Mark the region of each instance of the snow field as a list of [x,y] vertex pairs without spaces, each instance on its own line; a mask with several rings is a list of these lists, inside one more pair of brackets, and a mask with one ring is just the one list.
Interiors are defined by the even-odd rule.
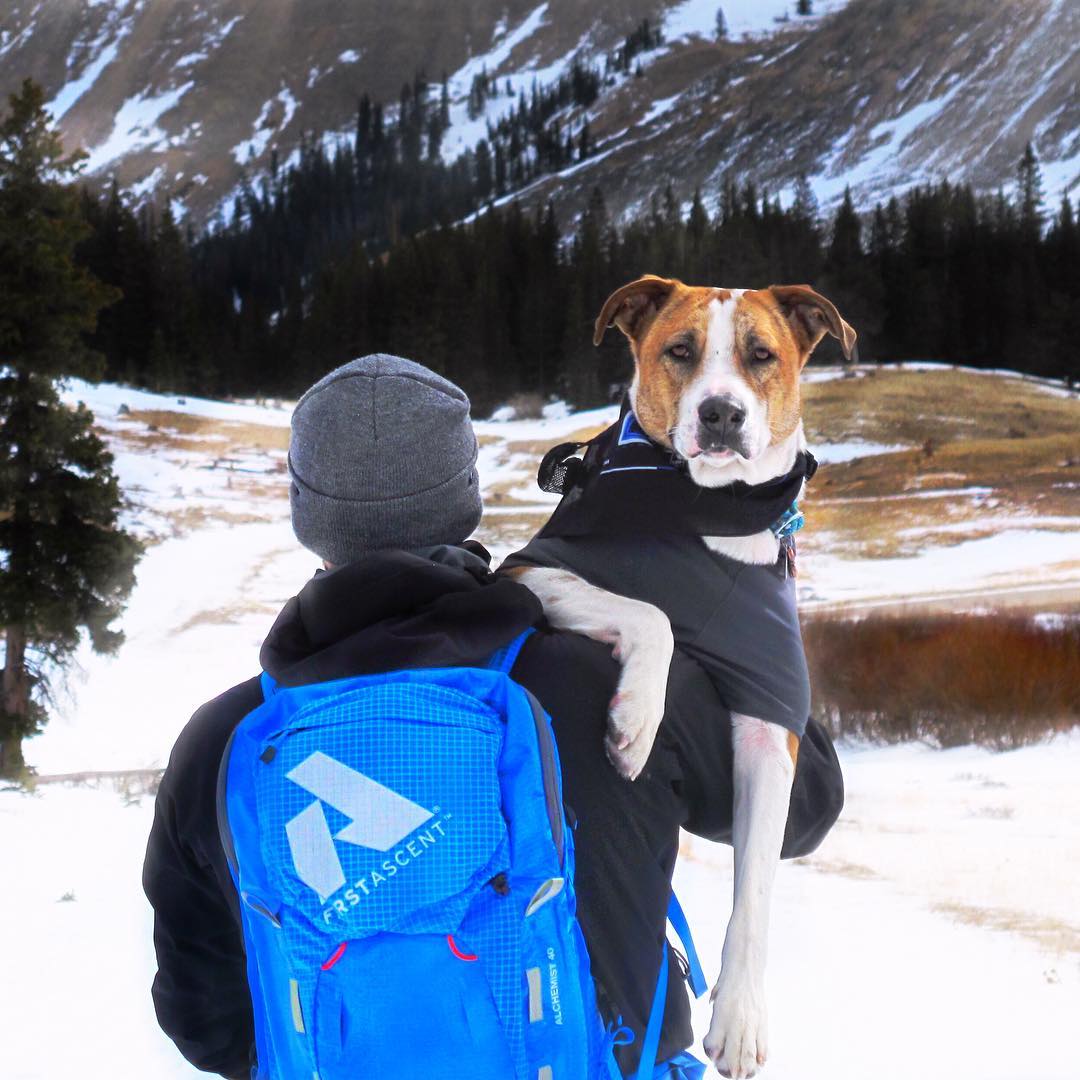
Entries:
[[[1075,733],[1006,754],[963,748],[840,746],[848,790],[845,813],[818,853],[778,871],[767,982],[772,1058],[761,1080],[1078,1080],[1080,1061],[1071,1033],[1080,1002],[1080,792],[1080,737]],[[68,400],[87,400],[117,455],[117,468],[132,496],[131,524],[160,535],[170,514],[189,505],[207,510],[207,524],[150,546],[138,569],[138,584],[121,624],[128,638],[117,658],[82,653],[59,714],[25,750],[40,774],[162,766],[182,725],[196,706],[257,671],[257,650],[277,611],[317,566],[291,536],[280,451],[228,453],[260,478],[261,488],[246,488],[240,474],[208,467],[207,451],[180,446],[155,453],[128,437],[139,425],[118,409],[170,410],[238,423],[286,426],[289,408],[174,399],[121,388],[72,385]],[[156,1026],[148,990],[154,971],[150,916],[138,879],[154,801],[103,782],[97,787],[41,784],[33,794],[0,789],[0,848],[5,854],[5,887],[0,892],[6,978],[0,981],[0,1072],[6,1080],[173,1078],[196,1076]],[[826,598],[879,596],[883,580],[933,591],[1008,577],[1075,535],[1042,531],[1031,522],[992,538],[929,550],[893,565],[814,554],[812,586]],[[512,444],[562,441],[576,431],[609,423],[616,409],[530,421],[480,421],[482,483],[504,485],[542,513],[550,502],[532,485],[536,459]],[[688,837],[676,877],[711,982],[717,973],[731,893],[730,850]],[[892,447],[849,443],[823,448],[823,460],[843,460]],[[697,1004],[694,1023],[699,1041],[708,1027],[709,1005]],[[496,505],[484,528],[498,530]]]

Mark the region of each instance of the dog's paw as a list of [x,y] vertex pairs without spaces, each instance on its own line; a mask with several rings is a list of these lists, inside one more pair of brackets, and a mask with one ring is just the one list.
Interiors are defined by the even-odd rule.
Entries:
[[666,615],[652,605],[623,599],[625,609],[612,635],[613,654],[623,666],[617,692],[610,705],[608,730],[605,742],[608,757],[621,775],[632,780],[640,774],[648,759],[664,712],[669,671],[674,645],[672,631]]
[[605,742],[608,757],[621,775],[633,781],[642,772],[650,754],[664,713],[670,652],[665,649],[624,652],[625,664],[618,691],[610,706],[608,730]]
[[709,1031],[704,1041],[704,1049],[709,1059],[720,1074],[733,1080],[745,1080],[754,1076],[765,1063],[767,1056],[767,1019],[763,988],[753,987],[746,983],[741,986],[732,985],[724,986],[722,977],[713,990],[713,1014]]
[[628,780],[635,780],[641,773],[649,757],[663,713],[663,699],[658,706],[654,699],[642,701],[635,697],[635,691],[620,690],[611,703],[608,730],[605,740],[605,747],[608,758],[619,773]]

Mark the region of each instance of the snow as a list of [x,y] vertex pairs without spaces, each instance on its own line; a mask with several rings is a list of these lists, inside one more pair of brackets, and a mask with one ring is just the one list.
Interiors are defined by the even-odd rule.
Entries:
[[140,201],[153,192],[165,175],[165,166],[159,165],[148,175],[128,188],[128,192],[136,201]]
[[174,67],[181,68],[193,66],[198,63],[207,58],[208,53],[204,51],[197,51],[185,54],[175,61]]
[[883,444],[857,440],[844,443],[821,444],[812,448],[815,457],[820,465],[833,464],[850,461],[857,458],[907,450],[910,446],[895,444]]
[[666,113],[672,109],[680,98],[681,94],[676,94],[669,97],[657,100],[652,104],[647,112],[642,116],[638,122],[641,126],[649,123],[654,119]]
[[[761,1080],[1008,1080],[1076,1080],[1078,1063],[1071,1041],[1072,1015],[1080,1004],[1080,973],[1074,952],[1053,942],[1070,939],[1076,949],[1080,880],[1071,870],[1080,851],[1075,770],[1080,764],[1080,742],[1074,733],[1048,744],[999,755],[970,748],[937,752],[918,745],[881,748],[839,747],[847,788],[846,810],[820,850],[803,863],[780,867],[774,899],[766,990],[770,1009],[770,1060]],[[730,852],[695,838],[677,868],[675,883],[693,928],[706,972],[713,977],[718,967],[731,884]],[[709,1004],[702,1000],[695,1009],[695,1031],[707,1030]]]
[[[271,138],[285,130],[291,121],[298,107],[297,100],[288,87],[283,87],[278,94],[264,103],[253,125],[254,134],[251,138],[242,141],[232,148],[232,155],[238,164],[245,165],[250,159],[259,157],[266,148]],[[283,118],[271,126],[269,119],[275,103],[279,103],[283,109]]]
[[[484,70],[491,76],[500,70],[517,47],[531,38],[546,21],[549,5],[546,1],[535,8],[511,31],[503,19],[496,25],[490,49],[473,57],[448,77],[447,85],[450,102],[450,125],[444,136],[441,149],[444,160],[450,164],[462,153],[487,137],[488,124],[494,125],[517,105],[522,89],[529,93],[534,79],[541,88],[555,82],[563,72],[569,69],[573,56],[586,41],[587,34],[569,53],[544,66],[532,60],[520,69],[500,74],[496,81],[498,91],[487,99],[483,113],[474,119],[468,117],[468,98],[474,77]],[[507,78],[512,83],[513,95],[505,94]]]
[[[727,26],[728,38],[775,32],[785,15],[795,24],[802,25],[811,20],[796,16],[796,0],[685,0],[670,9],[665,15],[663,21],[665,37],[669,40],[697,36],[711,40],[716,38],[717,9],[723,10]],[[814,0],[814,16],[820,16],[831,13],[845,6],[847,0]]]
[[[817,853],[778,872],[768,982],[771,1060],[761,1080],[1014,1080],[1076,1080],[1073,1019],[1080,1011],[1080,876],[1080,733],[1000,755],[968,746],[943,752],[921,745],[840,744],[847,789],[845,814]],[[26,743],[27,758],[43,774],[159,767],[194,707],[256,671],[258,646],[283,603],[309,577],[318,560],[298,547],[289,528],[284,451],[238,445],[227,424],[286,427],[291,406],[217,402],[71,382],[64,399],[87,401],[110,443],[131,502],[127,520],[143,535],[155,536],[138,568],[138,585],[120,625],[128,637],[115,659],[79,652],[80,670],[44,733]],[[154,970],[150,914],[138,881],[154,801],[133,781],[91,785],[41,784],[33,794],[0,789],[0,846],[5,858],[0,925],[19,928],[5,937],[0,1013],[4,1018],[3,1076],[15,1080],[141,1076],[175,1080],[196,1076],[157,1028],[148,991]],[[1052,532],[1032,518],[988,538],[931,548],[907,559],[863,560],[815,552],[801,571],[800,586],[834,600],[899,596],[918,588],[946,594],[967,584],[1014,581],[1019,570],[1034,584],[1052,578],[1054,560],[1080,557],[1080,530]],[[494,536],[508,514],[549,509],[550,500],[534,487],[537,446],[611,424],[619,410],[613,407],[530,420],[477,421],[482,485],[505,484],[525,505],[489,507],[484,530]],[[731,895],[730,851],[687,837],[675,878],[709,976],[715,979]],[[153,447],[137,441],[146,426],[121,408],[204,417],[218,425],[207,434]],[[887,444],[846,442],[814,449],[824,461],[896,450]],[[167,527],[171,513],[205,510],[208,522],[176,536]],[[708,1027],[708,1003],[694,1007],[698,1039]],[[230,466],[218,460],[215,439],[229,448]],[[1061,617],[1048,611],[1038,617],[1044,626]]]
[[108,422],[124,405],[133,410],[160,410],[215,419],[280,427],[288,427],[291,420],[291,404],[258,405],[245,403],[216,401],[189,396],[164,395],[114,384],[90,384],[78,379],[68,379],[62,397],[70,404],[80,400],[89,406],[101,420]]
[[79,76],[65,84],[45,107],[55,120],[60,120],[93,86],[101,74],[116,58],[121,43],[130,31],[130,27],[125,27],[109,44],[105,46],[83,70]]
[[[1059,531],[1034,524],[1026,528],[1006,528],[992,535],[943,546],[927,546],[916,555],[888,558],[866,559],[831,553],[823,537],[811,556],[800,565],[799,592],[801,606],[806,609],[825,603],[891,598],[905,601],[1007,585],[1052,585],[1072,579],[1080,559],[1080,530]],[[921,493],[930,497],[938,493]]]
[[359,61],[361,53],[353,48],[342,52],[338,58],[339,62],[348,64],[352,64]]
[[573,433],[588,429],[607,427],[618,418],[621,407],[614,405],[565,415],[560,417],[552,416],[539,419],[514,421],[510,423],[495,421],[474,421],[474,427],[478,435],[490,435],[515,441],[540,440],[549,439],[553,440],[565,439]]
[[87,162],[87,170],[92,173],[99,171],[118,158],[144,148],[151,147],[167,138],[166,134],[157,125],[157,121],[176,106],[187,92],[194,86],[194,82],[187,82],[178,87],[150,96],[140,95],[127,99],[117,112],[112,130],[109,136],[90,150]]
[[[49,788],[34,796],[0,790],[0,839],[6,862],[0,915],[14,932],[5,934],[5,978],[0,981],[0,1009],[4,1016],[3,1074],[7,1080],[54,1080],[66,1076],[105,1080],[117,1077],[150,1076],[164,1080],[205,1076],[186,1064],[157,1026],[149,991],[154,969],[151,946],[152,915],[140,889],[141,860],[154,809],[151,797],[129,806],[113,791]],[[58,1037],[57,1018],[62,1018],[62,1036]]]

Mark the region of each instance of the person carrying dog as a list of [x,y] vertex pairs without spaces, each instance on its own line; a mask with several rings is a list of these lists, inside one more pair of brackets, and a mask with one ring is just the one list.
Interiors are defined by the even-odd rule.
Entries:
[[[574,829],[578,913],[603,1016],[635,1033],[634,1041],[617,1049],[618,1065],[627,1076],[636,1068],[666,943],[665,928],[680,827],[720,840],[729,837],[732,808],[730,724],[699,719],[727,714],[706,672],[679,653],[672,663],[664,724],[646,769],[632,784],[620,777],[604,755],[607,716],[620,671],[607,646],[546,628],[536,596],[511,579],[492,574],[485,549],[471,539],[482,510],[468,398],[457,386],[412,361],[378,353],[343,365],[312,386],[294,409],[289,452],[290,498],[294,535],[324,564],[278,615],[259,653],[261,667],[279,686],[296,687],[367,674],[412,669],[484,666],[493,653],[533,626],[510,673],[549,713],[560,755],[565,812]],[[143,871],[143,887],[154,910],[154,939],[158,968],[152,990],[158,1021],[186,1059],[200,1069],[234,1079],[253,1075],[255,1029],[238,898],[224,850],[217,813],[218,773],[231,734],[264,699],[257,675],[200,707],[177,740],[160,785]],[[822,742],[799,754],[785,854],[801,854],[815,847],[839,813],[840,772],[830,745]],[[664,1062],[692,1044],[692,1031],[682,966],[673,950],[658,1060]],[[699,770],[685,767],[682,749],[666,733],[697,731],[691,750],[715,763],[714,782],[704,791]]]

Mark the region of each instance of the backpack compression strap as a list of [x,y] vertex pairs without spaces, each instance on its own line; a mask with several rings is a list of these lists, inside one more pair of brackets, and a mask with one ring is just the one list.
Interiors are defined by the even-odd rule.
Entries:
[[[639,1066],[634,1080],[654,1080],[656,1064],[665,1009],[669,970],[669,950],[665,941],[659,975],[644,1038]],[[695,997],[700,997],[706,989],[706,982],[685,915],[676,896],[672,891],[668,912],[668,919],[684,947],[688,964],[689,983]],[[676,1075],[689,1078],[704,1077],[705,1066],[688,1054],[680,1054],[677,1058],[664,1063],[667,1067],[667,1075],[671,1075],[673,1069],[678,1068]]]

